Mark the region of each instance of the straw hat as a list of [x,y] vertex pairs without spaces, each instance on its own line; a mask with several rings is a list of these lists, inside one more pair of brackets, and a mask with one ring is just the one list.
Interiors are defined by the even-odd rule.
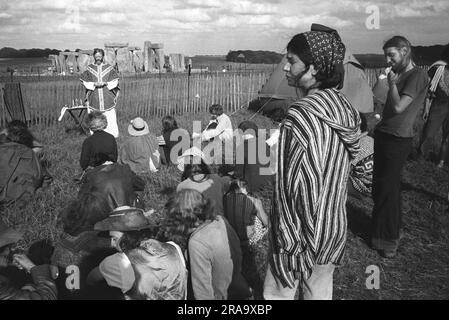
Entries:
[[142,118],[138,117],[132,120],[131,119],[131,123],[128,127],[128,131],[130,135],[135,136],[141,136],[149,133],[149,129],[148,125]]
[[123,232],[130,231],[146,229],[151,226],[150,221],[146,218],[144,214],[144,210],[137,208],[127,206],[123,206],[115,209],[108,218],[96,223],[93,230],[104,231],[119,231]]
[[23,232],[13,229],[9,227],[2,222],[0,220],[0,248],[7,245],[16,243],[18,241],[23,238]]

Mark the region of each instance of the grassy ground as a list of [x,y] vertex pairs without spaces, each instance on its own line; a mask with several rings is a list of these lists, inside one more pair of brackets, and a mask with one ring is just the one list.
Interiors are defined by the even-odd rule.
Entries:
[[[348,199],[348,213],[349,227],[346,256],[343,265],[336,270],[334,281],[334,299],[449,299],[449,218],[447,198],[449,177],[447,169],[441,170],[428,161],[408,161],[403,179],[403,203],[405,235],[400,246],[398,256],[391,260],[383,259],[367,246],[372,205],[371,199],[360,200]],[[24,224],[26,232],[22,246],[26,247],[35,240],[46,238],[57,241],[60,230],[56,226],[57,217],[71,199],[76,197],[78,186],[71,181],[80,171],[78,161],[82,142],[85,137],[70,129],[72,125],[68,117],[64,121],[52,127],[32,127],[33,132],[46,146],[46,157],[51,163],[50,172],[55,180],[49,187],[38,191],[34,200],[23,208],[12,208],[2,209],[1,218],[10,225]],[[175,187],[180,180],[180,174],[175,167],[166,167],[148,178],[145,193],[146,205],[160,212],[167,198],[164,189]],[[366,267],[374,265],[380,269],[380,290],[367,290],[365,283],[367,278]],[[258,246],[256,259],[260,276],[262,280],[265,274],[267,242],[265,238]],[[191,120],[206,120],[209,116],[205,114],[177,116],[179,124],[191,132]],[[118,141],[119,147],[127,135],[126,129],[130,119],[122,119],[119,125],[121,135]],[[253,115],[246,111],[240,111],[231,117],[235,125],[241,121],[249,118]],[[253,119],[260,127],[270,128],[275,126],[266,118],[258,115]],[[159,133],[161,129],[160,118],[147,119],[152,132]],[[263,192],[265,209],[269,213],[271,188],[269,187]],[[118,119],[122,118],[119,112]]]

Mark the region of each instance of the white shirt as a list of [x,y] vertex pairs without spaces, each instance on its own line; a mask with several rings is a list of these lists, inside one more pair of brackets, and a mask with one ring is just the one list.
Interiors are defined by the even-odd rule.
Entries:
[[214,129],[203,131],[201,138],[204,140],[209,140],[215,137],[217,137],[222,140],[228,140],[233,138],[233,130],[232,123],[230,117],[223,113],[223,114],[219,116],[216,118],[218,123],[217,127]]

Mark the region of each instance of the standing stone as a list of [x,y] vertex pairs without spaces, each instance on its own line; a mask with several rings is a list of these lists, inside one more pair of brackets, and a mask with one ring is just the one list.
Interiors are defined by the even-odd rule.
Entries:
[[133,52],[133,62],[136,72],[142,72],[144,69],[144,54],[142,50],[137,50]]
[[67,71],[70,73],[78,73],[78,66],[76,58],[77,58],[77,55],[73,54],[68,54],[67,57],[66,61]]
[[81,50],[80,49],[79,54],[84,54],[93,56],[93,54],[94,50]]
[[185,70],[185,60],[184,55],[180,54],[170,54],[169,57],[169,62],[172,72],[184,72]]
[[57,55],[49,55],[49,59],[51,60],[53,69],[54,71],[59,73],[60,72],[59,69],[59,59]]
[[59,68],[58,72],[61,73],[65,73],[67,72],[65,60],[66,60],[66,57],[61,51],[58,57],[60,70]]
[[[107,48],[109,47],[105,48],[105,53],[104,62],[111,65],[111,66],[115,67],[116,63],[116,53],[114,48]],[[94,59],[93,56],[92,58]]]
[[152,49],[151,48],[151,42],[149,41],[145,41],[144,44],[143,58],[144,60],[144,70],[145,72],[149,72],[151,71],[150,68],[151,67],[150,63],[151,63],[150,61]]
[[87,70],[87,68],[89,64],[89,55],[82,53],[78,56],[78,57],[77,61],[80,74]]
[[127,73],[132,72],[134,71],[131,59],[130,53],[128,49],[129,48],[121,48],[117,50],[117,57],[116,55],[118,69],[120,73]]
[[155,72],[156,65],[155,61],[156,57],[155,51],[154,50],[150,48],[149,51],[149,59],[148,72]]
[[164,53],[162,49],[155,49],[155,66],[156,72],[165,72],[164,66],[165,62],[165,58]]
[[155,50],[158,49],[163,49],[164,47],[163,43],[155,43],[151,45],[151,48]]
[[106,42],[105,44],[105,48],[112,48],[117,49],[122,48],[126,48],[128,47],[128,43],[111,42]]

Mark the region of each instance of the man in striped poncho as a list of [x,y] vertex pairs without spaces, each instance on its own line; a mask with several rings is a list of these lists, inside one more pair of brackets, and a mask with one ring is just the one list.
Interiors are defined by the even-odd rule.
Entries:
[[278,168],[271,216],[270,235],[270,262],[264,285],[264,299],[294,299],[298,284],[302,289],[304,299],[332,299],[333,275],[335,265],[340,264],[343,257],[346,239],[347,225],[345,204],[347,199],[347,186],[351,160],[359,151],[360,118],[358,113],[337,89],[343,82],[344,70],[342,66],[345,48],[338,35],[334,30],[314,31],[299,34],[292,38],[287,47],[287,63],[284,69],[290,86],[295,86],[305,91],[305,97],[295,103],[290,107],[280,130]]

